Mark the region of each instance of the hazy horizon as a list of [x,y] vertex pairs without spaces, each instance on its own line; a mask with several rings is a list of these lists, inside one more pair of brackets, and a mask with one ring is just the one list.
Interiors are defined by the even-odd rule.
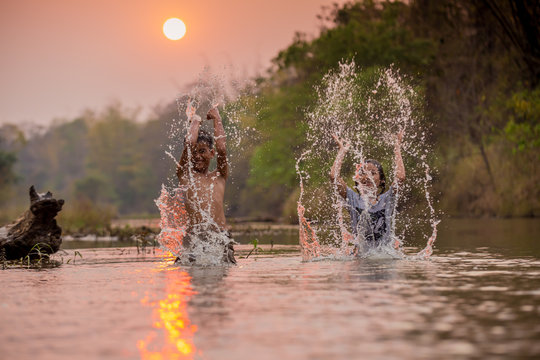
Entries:
[[[147,117],[155,106],[166,104],[174,100],[183,87],[195,80],[206,66],[216,73],[229,71],[248,77],[264,74],[271,64],[270,60],[291,43],[295,32],[299,31],[312,35],[318,35],[320,22],[316,17],[323,5],[330,6],[335,0],[301,0],[272,2],[233,0],[226,3],[216,0],[196,2],[164,0],[158,3],[140,0],[115,2],[104,1],[80,2],[22,0],[0,4],[0,42],[4,56],[0,60],[0,74],[3,80],[0,89],[0,124],[8,123],[49,125],[56,119],[68,119],[78,116],[86,109],[99,110],[116,101],[128,108],[141,107],[141,118]],[[184,38],[177,41],[168,40],[162,33],[163,22],[170,17],[179,17],[186,23],[187,32]]]

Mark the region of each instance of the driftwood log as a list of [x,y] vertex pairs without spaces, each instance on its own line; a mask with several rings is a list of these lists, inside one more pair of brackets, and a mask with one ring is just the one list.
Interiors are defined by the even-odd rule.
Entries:
[[58,200],[54,199],[51,192],[43,194],[38,194],[32,185],[29,190],[30,200],[30,208],[23,213],[17,220],[12,223],[0,228],[0,253],[7,260],[14,260],[26,257],[27,255],[31,258],[37,258],[41,254],[51,254],[58,251],[62,241],[61,236],[62,229],[57,225],[55,217],[62,208],[64,200]]

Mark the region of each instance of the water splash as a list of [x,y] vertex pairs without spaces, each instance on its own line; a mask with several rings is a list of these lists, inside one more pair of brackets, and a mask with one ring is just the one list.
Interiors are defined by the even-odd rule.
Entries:
[[[338,70],[329,72],[316,89],[318,97],[317,102],[306,113],[308,127],[307,138],[307,149],[297,160],[297,172],[300,178],[301,195],[297,205],[300,224],[300,243],[304,260],[329,257],[346,258],[353,256],[370,257],[404,257],[403,244],[417,241],[418,229],[432,228],[430,237],[422,235],[427,243],[426,247],[418,256],[425,258],[431,254],[436,237],[438,220],[430,193],[431,181],[430,168],[427,161],[430,150],[427,140],[427,130],[423,122],[420,97],[394,68],[358,71],[354,62],[340,63]],[[401,130],[405,134],[401,148],[407,175],[406,181],[401,187],[397,181],[393,184],[395,199],[391,221],[389,241],[375,246],[368,243],[361,231],[354,236],[350,230],[350,215],[342,210],[348,205],[338,193],[337,183],[330,183],[327,179],[327,173],[337,154],[337,150],[332,134],[350,143],[350,149],[341,171],[341,176],[351,187],[355,165],[364,164],[367,158],[379,159],[387,173],[387,183],[391,183],[397,170],[392,151],[397,135]],[[363,221],[369,221],[367,212],[362,212]]]
[[160,232],[157,239],[161,246],[165,250],[177,256],[181,253],[182,247],[182,240],[186,233],[187,221],[187,216],[184,204],[182,193],[179,189],[172,189],[170,192],[163,184],[160,195],[155,201],[160,213]]
[[426,201],[428,205],[430,212],[430,222],[432,229],[432,233],[427,242],[426,246],[423,250],[418,253],[418,257],[423,258],[429,258],[433,252],[433,245],[436,239],[437,235],[437,227],[441,220],[436,218],[436,212],[433,206],[433,202],[430,193],[429,188],[430,182],[432,178],[430,174],[430,169],[428,164],[424,162],[425,171],[424,186]]
[[[179,185],[176,176],[169,178],[167,185],[162,185],[161,194],[155,202],[161,213],[161,231],[157,238],[162,247],[175,255],[182,264],[217,265],[226,262],[228,257],[224,257],[224,250],[232,240],[225,229],[217,223],[212,214],[214,203],[214,183],[204,189],[191,166],[187,166],[187,181]],[[208,110],[219,107],[227,139],[227,154],[229,173],[234,171],[234,154],[241,152],[242,138],[253,137],[254,129],[244,125],[244,118],[249,111],[242,100],[247,97],[252,88],[250,83],[229,78],[222,74],[216,75],[206,68],[191,89],[177,98],[178,120],[174,120],[169,131],[169,144],[167,144],[165,153],[177,166],[192,119],[199,117],[205,120]],[[190,221],[186,206],[189,193],[189,207],[194,209],[197,216],[196,222]],[[211,121],[203,121],[200,128],[213,135],[214,131]],[[191,147],[187,147],[188,164],[192,163]],[[216,166],[215,156],[210,165],[209,174]]]
[[305,217],[305,208],[302,204],[302,200],[304,193],[304,175],[302,171],[300,171],[299,165],[304,156],[310,155],[311,151],[307,150],[296,160],[296,171],[300,179],[300,193],[297,207],[299,222],[299,238],[301,249],[302,257],[304,261],[314,258],[320,257],[321,248],[316,232],[309,221]]

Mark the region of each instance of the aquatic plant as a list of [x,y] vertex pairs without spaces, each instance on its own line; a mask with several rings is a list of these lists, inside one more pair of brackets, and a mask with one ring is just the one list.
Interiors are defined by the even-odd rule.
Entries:
[[257,253],[258,252],[264,251],[263,249],[258,246],[258,239],[255,239],[250,242],[253,246],[253,247],[250,251],[245,257],[247,259],[253,252]]
[[74,265],[76,261],[76,259],[77,255],[78,256],[82,259],[83,258],[82,254],[78,251],[74,251],[74,254],[72,259],[68,259],[66,263],[67,264],[69,264],[72,260],[73,262]]
[[[45,263],[48,263],[50,260],[50,253],[52,253],[52,249],[50,245],[45,243],[37,243],[32,247],[27,255],[23,258],[21,262],[26,262],[29,269],[31,261],[33,261],[35,266],[40,267]],[[42,251],[44,248],[48,248],[48,252]]]
[[52,267],[57,266],[61,263],[52,260],[51,248],[49,244],[43,243],[39,242],[41,243],[37,243],[32,247],[27,255],[16,260],[7,260],[4,249],[0,249],[0,261],[2,264],[2,269],[5,270],[11,267],[23,267],[28,269],[33,268],[39,269],[45,267]]
[[137,250],[138,255],[141,251],[145,255],[147,246],[152,245],[152,253],[155,254],[155,249],[158,243],[155,237],[151,236],[151,232],[149,228],[142,227],[140,232],[132,236],[132,238],[135,242]]

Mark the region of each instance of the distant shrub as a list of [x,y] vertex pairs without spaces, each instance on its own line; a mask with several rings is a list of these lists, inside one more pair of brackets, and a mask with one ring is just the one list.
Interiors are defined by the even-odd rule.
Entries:
[[64,209],[59,215],[58,220],[59,224],[62,228],[64,233],[74,233],[78,232],[89,233],[102,233],[104,229],[109,229],[111,225],[111,220],[116,217],[117,213],[115,208],[111,205],[97,204],[88,198],[86,197],[82,197],[72,202],[66,202]]
[[540,155],[538,148],[529,148],[514,152],[510,151],[509,148],[514,148],[514,143],[505,143],[500,140],[486,147],[486,153],[491,162],[494,181],[494,185],[491,183],[480,153],[472,151],[468,154],[454,159],[449,158],[445,159],[448,164],[445,170],[445,176],[437,185],[441,195],[442,208],[448,215],[465,216],[484,216],[517,217],[540,216],[540,188],[537,183],[540,179],[540,167],[537,160]]

